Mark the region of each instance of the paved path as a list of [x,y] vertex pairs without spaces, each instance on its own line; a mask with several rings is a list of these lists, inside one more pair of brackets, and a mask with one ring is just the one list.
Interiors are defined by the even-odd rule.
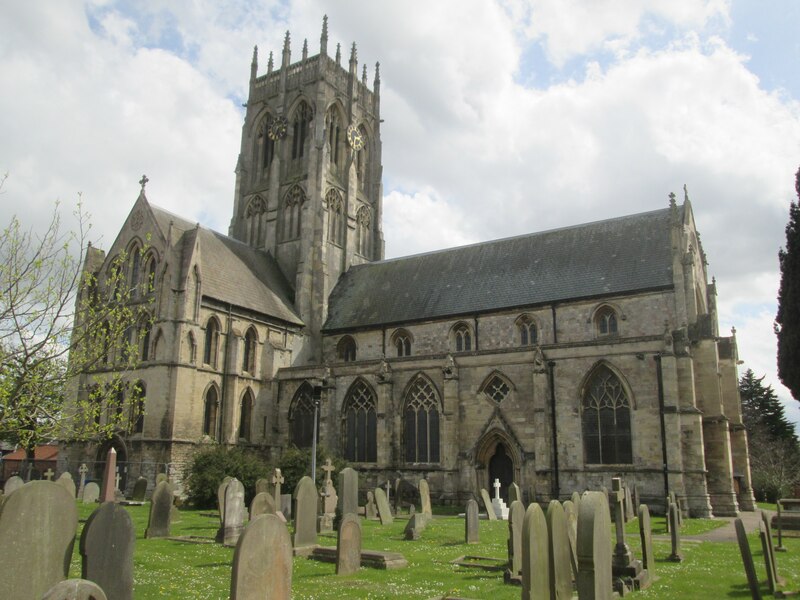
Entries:
[[[726,525],[702,534],[689,536],[682,536],[683,540],[690,540],[720,542],[736,542],[736,535],[733,517],[719,517],[719,519],[727,521]],[[747,532],[750,533],[758,530],[761,519],[760,510],[749,512],[742,511],[739,518],[741,518]],[[765,511],[770,518],[775,511]]]

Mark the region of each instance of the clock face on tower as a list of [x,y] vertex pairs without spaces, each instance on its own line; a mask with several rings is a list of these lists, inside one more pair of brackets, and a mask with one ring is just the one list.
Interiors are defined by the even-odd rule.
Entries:
[[355,150],[361,150],[364,146],[364,139],[361,133],[355,124],[350,124],[347,129],[347,140],[350,146]]
[[267,133],[269,139],[276,141],[285,138],[287,134],[288,122],[285,116],[278,116],[270,122]]

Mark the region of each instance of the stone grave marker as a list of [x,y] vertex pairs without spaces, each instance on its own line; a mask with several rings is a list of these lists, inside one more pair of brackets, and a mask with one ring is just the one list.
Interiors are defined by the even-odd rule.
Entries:
[[48,468],[46,472],[45,470],[44,476],[47,481],[52,481],[54,474],[52,468]]
[[116,464],[117,454],[115,449],[112,447],[107,451],[105,467],[103,475],[102,484],[99,500],[102,502],[110,501],[112,502],[116,501],[116,483],[115,479],[116,473]]
[[256,495],[257,495],[263,492],[270,494],[272,497],[272,491],[270,481],[266,478],[260,478],[256,480],[255,487],[255,491]]
[[338,484],[337,488],[339,492],[337,510],[337,514],[339,518],[346,514],[358,514],[358,472],[348,467],[341,470],[338,475]]
[[522,541],[523,523],[526,512],[522,502],[515,500],[511,505],[508,512],[508,536],[509,578],[513,579],[519,578],[522,570]]
[[78,471],[80,477],[79,482],[79,486],[77,492],[77,497],[82,499],[85,486],[86,482],[86,477],[89,470],[86,464],[82,463],[79,468]]
[[277,501],[282,495],[282,485],[285,481],[284,477],[282,476],[280,468],[275,468],[272,478],[273,490],[273,496]]
[[84,579],[66,579],[56,584],[42,596],[41,600],[106,600],[108,598],[103,589],[98,586],[95,582]]
[[671,553],[666,560],[673,562],[681,562],[683,558],[681,552],[680,546],[681,540],[680,536],[679,513],[677,504],[671,503],[669,506],[669,513],[668,517],[671,541]]
[[374,494],[371,490],[367,492],[367,502],[365,508],[365,517],[369,520],[378,520],[377,506],[375,502],[375,498]]
[[148,485],[148,482],[146,478],[140,476],[135,483],[133,488],[132,495],[132,500],[136,502],[144,502]]
[[251,521],[256,517],[262,514],[273,514],[276,512],[274,499],[272,497],[268,492],[263,491],[256,494],[251,503],[249,517]]
[[82,578],[97,583],[111,599],[133,600],[133,560],[135,540],[134,526],[127,510],[118,504],[107,502],[101,504],[88,518],[81,535],[79,548],[82,559]]
[[761,600],[760,588],[751,551],[749,545],[745,529],[741,519],[737,517],[734,522],[738,544],[751,594],[753,600]]
[[567,525],[567,530],[573,579],[577,581],[577,512],[574,504],[570,499],[563,503],[565,518]]
[[564,509],[559,500],[553,500],[549,503],[546,515],[548,538],[550,597],[558,600],[562,599],[569,600],[572,595],[572,575],[570,542],[568,530],[568,525]]
[[637,484],[634,484],[632,491],[632,502],[634,511],[637,511],[638,515],[638,509],[640,505],[640,497]]
[[294,545],[295,551],[301,548],[312,548],[317,545],[317,525],[318,493],[314,481],[308,476],[304,476],[299,481],[294,491],[295,504],[294,513]]
[[550,600],[550,572],[548,544],[548,530],[546,518],[540,506],[536,503],[532,503],[525,513],[522,525],[522,555],[521,559],[522,571],[522,590],[521,599],[526,600]]
[[223,529],[223,545],[229,547],[235,547],[242,532],[245,513],[245,494],[243,485],[238,479],[233,478],[228,483],[225,489]]
[[492,521],[496,521],[497,519],[491,500],[487,490],[485,488],[481,488],[480,494],[483,503],[487,514],[488,520]]
[[331,516],[335,514],[338,501],[338,495],[331,479],[327,479],[324,486],[323,501],[323,513]]
[[515,482],[511,482],[508,487],[508,502],[509,506],[515,501],[523,502],[520,488]]
[[24,485],[24,481],[19,475],[14,475],[9,478],[5,483],[4,490],[4,495],[7,496]]
[[465,543],[470,544],[479,542],[479,515],[478,502],[471,498],[467,502],[465,513]]
[[427,519],[419,513],[415,513],[410,517],[404,530],[404,535],[406,540],[416,540],[420,539],[422,531],[423,531],[427,523]]
[[219,517],[220,523],[221,528],[224,520],[224,514],[225,492],[228,484],[233,478],[229,476],[225,476],[222,481],[218,487],[217,496]]
[[276,515],[265,514],[257,517],[249,524],[240,537],[234,553],[231,580],[230,600],[249,600],[255,598],[270,600],[290,600],[291,596],[293,552],[289,533],[285,523]]
[[624,489],[624,495],[625,522],[629,522],[633,520],[636,516],[636,514],[631,494],[630,488],[626,484],[623,489]]
[[607,496],[601,492],[585,492],[581,497],[578,519],[577,541],[578,565],[578,574],[577,589],[579,598],[592,598],[596,600],[610,600],[612,596],[612,575],[611,526]]
[[375,497],[380,521],[382,525],[388,525],[392,523],[393,519],[385,492],[381,487],[376,488],[374,493]]
[[648,505],[639,505],[638,512],[639,528],[642,550],[642,558],[643,568],[647,570],[651,580],[653,579],[655,564],[655,560],[652,545],[652,532]]
[[156,486],[152,495],[149,518],[149,523],[145,533],[145,538],[169,537],[170,533],[170,523],[171,509],[173,501],[173,494],[169,483],[163,481]]
[[429,485],[426,479],[422,478],[419,482],[418,486],[421,504],[421,513],[427,517],[432,518],[432,509],[431,505]]
[[98,501],[100,496],[100,490],[99,485],[95,482],[90,482],[85,485],[83,496],[82,500],[84,504],[89,503],[93,503]]
[[58,582],[67,578],[78,521],[76,502],[61,485],[47,481],[34,481],[26,484],[9,495],[0,514],[0,538],[3,542],[3,558],[0,562],[0,598],[6,600],[39,599]]
[[[624,585],[622,580],[632,581],[635,588],[647,587],[648,582],[646,574],[642,572],[642,566],[641,561],[636,560],[630,547],[625,540],[626,493],[621,478],[614,477],[612,481],[611,499],[613,508],[616,542],[612,562],[612,574],[617,580],[616,586]],[[625,595],[621,589],[620,594]]]
[[506,520],[508,519],[509,509],[500,496],[499,490],[501,486],[499,479],[495,479],[493,486],[495,494],[492,500],[492,506],[496,516],[499,519]]
[[64,472],[55,482],[64,487],[73,499],[76,497],[76,487],[71,474],[68,472]]
[[169,478],[167,474],[165,473],[159,473],[156,475],[155,484],[156,486],[163,481],[164,482],[168,482]]
[[760,510],[761,516],[761,521],[759,529],[759,533],[766,569],[769,591],[774,595],[779,583],[779,579],[777,573],[777,567],[775,559],[770,523],[764,512]]
[[351,513],[344,515],[340,524],[337,542],[336,565],[336,575],[347,575],[355,573],[359,571],[361,560],[362,532],[359,518]]
[[278,512],[281,512],[287,522],[292,519],[292,511],[293,499],[291,494],[282,493],[280,497],[280,506]]

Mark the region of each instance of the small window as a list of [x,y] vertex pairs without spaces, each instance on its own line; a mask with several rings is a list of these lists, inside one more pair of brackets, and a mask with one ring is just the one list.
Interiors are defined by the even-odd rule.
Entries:
[[511,391],[511,388],[508,382],[498,375],[494,374],[487,382],[484,386],[482,391],[488,398],[497,404],[499,404],[508,397]]
[[257,337],[254,327],[249,327],[246,333],[243,342],[244,346],[243,350],[242,371],[251,375],[255,373],[255,358]]
[[519,342],[520,346],[532,346],[538,344],[538,333],[536,324],[531,317],[527,315],[523,315],[516,322],[519,334]]
[[151,327],[149,320],[145,320],[140,325],[138,333],[138,338],[140,347],[139,350],[139,355],[142,361],[148,361],[150,358],[150,349]]
[[340,361],[347,362],[352,362],[356,360],[356,352],[357,350],[355,340],[350,336],[344,336],[339,342],[337,346],[337,355]]
[[392,342],[396,351],[396,355],[399,357],[406,357],[411,355],[411,336],[406,330],[399,330],[393,335]]
[[203,434],[208,436],[214,439],[216,436],[218,407],[218,393],[216,387],[212,385],[206,393],[205,401],[203,427]]
[[144,381],[137,381],[132,388],[130,404],[132,428],[132,433],[142,433],[144,429],[145,403],[146,387]]
[[155,254],[151,252],[147,257],[145,270],[146,280],[141,287],[144,294],[152,294],[155,290],[156,278],[157,260]]
[[467,352],[472,350],[472,337],[470,327],[465,323],[458,323],[453,329],[454,346],[456,352]]
[[303,205],[306,199],[304,190],[298,185],[294,185],[287,193],[284,197],[283,205],[282,224],[282,240],[286,241],[299,238],[301,233],[301,222]]
[[598,336],[607,336],[616,335],[618,332],[618,320],[617,315],[614,309],[608,306],[604,306],[597,311],[595,315],[595,324]]
[[239,435],[239,438],[248,442],[251,440],[251,425],[254,402],[252,391],[248,389],[242,399],[240,410]]
[[220,328],[217,319],[213,317],[208,320],[206,327],[204,354],[203,363],[215,369],[217,368],[217,360],[219,340],[219,334]]
[[308,382],[304,382],[296,392],[289,409],[289,424],[290,440],[292,444],[299,448],[309,448],[312,446],[313,436],[314,412],[313,389]]

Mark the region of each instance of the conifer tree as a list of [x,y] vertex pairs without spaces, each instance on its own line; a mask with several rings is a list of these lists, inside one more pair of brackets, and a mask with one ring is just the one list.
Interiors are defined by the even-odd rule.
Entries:
[[792,444],[797,446],[797,439],[793,424],[787,420],[784,409],[771,385],[763,386],[764,376],[756,378],[752,370],[748,369],[740,378],[739,387],[742,404],[742,416],[743,422],[748,432],[752,434],[757,428],[763,428],[768,435],[777,440],[785,440]]
[[[778,340],[778,374],[782,382],[791,392],[794,398],[800,400],[800,328],[800,209],[796,201],[790,204],[789,221],[786,227],[786,246],[778,252],[781,272],[781,280],[778,297],[778,310],[775,322],[775,329]],[[795,187],[800,199],[800,169],[797,170]]]

